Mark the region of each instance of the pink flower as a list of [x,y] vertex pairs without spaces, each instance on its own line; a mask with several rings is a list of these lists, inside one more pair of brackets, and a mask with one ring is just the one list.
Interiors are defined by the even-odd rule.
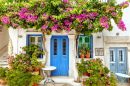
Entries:
[[110,82],[107,83],[110,84]]
[[118,28],[122,30],[123,31],[127,30],[126,29],[124,22],[123,23],[122,19],[118,25]]
[[105,65],[102,66],[105,67]]
[[88,67],[88,65],[85,66]]
[[107,77],[104,78],[107,79]]
[[4,71],[7,72],[7,71],[8,70]]
[[115,78],[117,77],[115,76],[114,76]]
[[91,24],[87,27],[91,28],[92,26],[92,24]]
[[102,74],[102,72],[99,73]]
[[22,61],[20,58],[19,62],[21,63]]
[[101,80],[98,81],[101,82]]
[[25,57],[28,58],[28,56]]
[[89,82],[92,83],[92,81]]
[[23,63],[26,64],[26,62]]

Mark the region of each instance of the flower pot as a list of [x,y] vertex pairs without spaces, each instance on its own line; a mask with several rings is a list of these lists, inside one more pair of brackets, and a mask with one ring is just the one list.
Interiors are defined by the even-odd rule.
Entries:
[[38,86],[38,83],[34,83],[33,86]]
[[107,84],[107,85],[104,86],[111,86]]
[[38,68],[34,66],[34,71],[39,71],[40,69],[40,67],[38,67]]
[[5,85],[6,83],[4,80],[0,79],[0,85]]
[[12,65],[10,63],[9,65],[9,69],[14,69]]
[[85,86],[84,83],[83,86]]
[[81,54],[80,58],[84,58],[84,54]]
[[90,53],[87,53],[86,56],[86,58],[90,58]]
[[84,76],[89,76],[88,71],[87,73],[83,73]]
[[92,77],[92,74],[90,74],[90,77]]
[[27,70],[31,72],[32,70],[32,65],[30,68],[29,66]]

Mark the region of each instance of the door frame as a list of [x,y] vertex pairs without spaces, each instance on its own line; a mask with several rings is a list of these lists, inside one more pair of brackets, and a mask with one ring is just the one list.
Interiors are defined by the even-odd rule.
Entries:
[[[68,52],[68,75],[67,76],[71,75],[69,73],[70,68],[69,61],[70,60],[69,55],[69,39],[68,35],[52,35],[50,41],[50,65],[51,67],[52,54],[52,50],[53,52],[52,47],[52,38],[55,37],[62,36],[63,37],[67,37],[68,39],[68,44],[67,42],[68,46],[67,50]],[[57,75],[60,76],[62,75]]]

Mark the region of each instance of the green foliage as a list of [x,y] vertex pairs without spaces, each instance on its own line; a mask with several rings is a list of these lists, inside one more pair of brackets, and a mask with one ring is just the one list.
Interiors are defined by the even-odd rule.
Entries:
[[42,64],[42,61],[38,62],[40,61],[37,61],[37,57],[35,56],[34,56],[31,58],[31,62],[32,66],[39,68],[37,67],[44,67],[42,68],[46,67]]
[[27,52],[30,56],[31,57],[35,56],[40,57],[41,54],[45,55],[45,53],[41,50],[40,49],[37,45],[35,45],[31,44],[31,45],[23,47],[22,46],[22,50]]
[[24,86],[29,85],[29,84],[31,80],[32,75],[31,74],[30,72],[26,72],[24,73],[19,71],[13,70],[11,70],[7,72],[6,75],[6,81],[9,86]]
[[[16,0],[14,1],[18,1],[18,3],[13,3],[5,5],[5,1],[4,0],[0,2],[1,7],[0,8],[1,17],[5,15],[10,19],[7,20],[11,23],[7,24],[6,23],[7,27],[13,27],[14,29],[19,28],[27,29],[30,28],[35,28],[39,30],[37,31],[41,31],[51,35],[52,29],[58,33],[63,31],[64,29],[67,33],[68,32],[73,29],[74,29],[79,33],[85,34],[90,36],[92,32],[93,33],[101,32],[104,30],[102,29],[107,29],[108,31],[112,31],[113,27],[111,24],[111,19],[113,19],[117,25],[118,24],[119,24],[123,15],[122,8],[124,9],[124,8],[128,7],[128,5],[120,6],[120,4],[118,4],[116,5],[114,1],[112,1],[108,3],[104,2],[100,2],[99,0],[75,0],[76,4],[72,1],[74,0],[68,0],[68,2],[63,1],[63,3],[62,4],[62,0],[20,0]],[[17,13],[23,8],[29,11],[25,14],[28,18],[28,14],[32,14],[31,17],[37,17],[36,21],[32,21],[32,18],[28,23],[27,18],[19,18],[21,17],[18,16],[21,14]],[[106,16],[108,20],[107,20],[109,28],[102,25],[104,24],[100,22],[101,18],[103,18],[103,16]],[[88,18],[94,13],[98,13],[99,14],[92,18]],[[84,16],[84,13],[87,17],[84,19],[80,19],[80,17]],[[69,22],[71,24],[67,25],[66,25],[65,20]],[[12,2],[13,0],[6,0],[6,2]],[[117,16],[110,14],[112,13],[116,13],[117,15]],[[76,18],[74,15],[81,16]],[[113,8],[116,10],[109,10]],[[42,26],[47,26],[47,28],[45,28]],[[47,16],[43,16],[44,13]],[[70,14],[71,18],[70,20],[69,16]],[[64,27],[61,28],[62,24]],[[51,15],[53,19],[50,18]],[[24,1],[28,1],[27,3]],[[33,13],[30,12],[34,11]],[[17,25],[14,24],[19,24]],[[58,24],[58,28],[57,26]]]
[[31,81],[29,85],[29,86],[33,86],[34,83],[40,83],[38,82],[42,81],[42,77],[40,75],[36,75],[31,77]]
[[25,53],[26,54],[23,53],[18,54],[20,55],[16,55],[16,59],[15,57],[13,62],[15,62],[11,65],[13,66],[15,70],[21,71],[25,71],[29,68],[27,67],[31,67],[31,60],[29,55]]
[[9,71],[9,68],[7,66],[6,68],[0,67],[0,79],[3,79],[7,76],[5,76],[7,71]]

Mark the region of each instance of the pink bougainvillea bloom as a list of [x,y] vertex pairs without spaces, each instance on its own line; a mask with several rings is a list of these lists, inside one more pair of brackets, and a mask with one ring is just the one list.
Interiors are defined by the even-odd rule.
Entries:
[[21,63],[22,61],[20,58],[19,62]]
[[92,26],[92,24],[91,24],[87,27],[91,28]]
[[7,71],[8,70],[4,71],[7,72]]
[[98,81],[101,82],[101,80]]
[[110,84],[110,82],[107,83]]
[[84,79],[84,83],[86,80],[87,79]]
[[126,29],[124,22],[123,23],[122,19],[118,25],[118,28],[122,30],[123,31],[127,30]]
[[28,58],[28,56],[25,57]]
[[85,66],[88,67],[88,65]]
[[92,83],[92,81],[89,82]]
[[107,77],[104,78],[107,79]]
[[105,65],[102,66],[105,67]]
[[102,74],[102,72],[99,73]]
[[26,64],[26,62],[23,63]]

